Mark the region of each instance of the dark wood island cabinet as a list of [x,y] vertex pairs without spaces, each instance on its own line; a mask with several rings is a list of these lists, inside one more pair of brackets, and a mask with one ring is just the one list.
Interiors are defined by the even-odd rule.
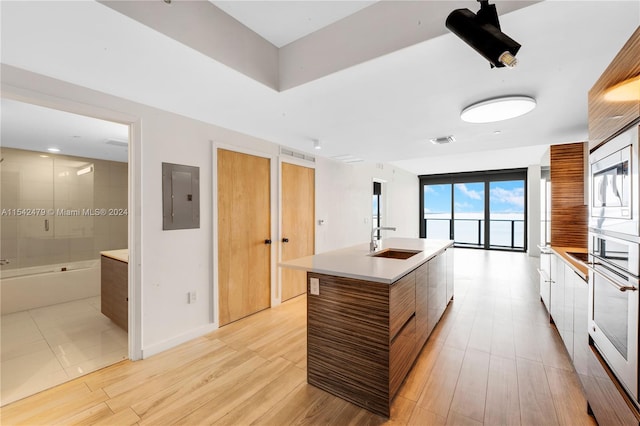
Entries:
[[[391,403],[436,324],[440,319],[453,295],[452,270],[447,264],[452,262],[451,241],[442,242],[423,251],[423,257],[408,264],[405,273],[390,283],[375,278],[341,276],[339,268],[335,273],[307,271],[307,377],[309,383],[377,414],[389,417]],[[397,269],[405,260],[389,259],[370,259],[372,270],[382,271],[387,264]],[[355,271],[362,256],[367,256],[367,251],[355,250],[352,264]],[[350,255],[346,250],[329,256],[340,256],[348,259]],[[387,246],[402,247],[401,238]],[[315,263],[318,268],[320,260]]]

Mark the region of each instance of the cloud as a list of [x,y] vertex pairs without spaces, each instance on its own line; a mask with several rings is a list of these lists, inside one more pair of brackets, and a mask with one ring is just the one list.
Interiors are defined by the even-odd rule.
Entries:
[[511,205],[517,207],[520,212],[524,207],[524,187],[516,188],[509,190],[500,187],[496,187],[491,190],[491,197],[498,202]]
[[476,200],[482,200],[483,198],[482,191],[470,190],[472,189],[467,188],[465,184],[456,184],[456,189],[457,189],[465,195],[470,198]]
[[473,205],[467,202],[455,202],[454,204],[456,208],[456,210],[463,210],[467,209],[471,210],[475,207]]

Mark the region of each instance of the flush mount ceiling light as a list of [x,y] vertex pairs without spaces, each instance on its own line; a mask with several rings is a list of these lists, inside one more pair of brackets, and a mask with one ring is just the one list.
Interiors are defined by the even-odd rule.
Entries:
[[50,152],[57,153],[55,152],[60,152],[60,149],[58,148],[51,147],[46,149]]
[[611,102],[621,102],[636,101],[640,100],[640,74],[637,77],[630,78],[607,89],[604,95],[604,100]]
[[521,45],[502,32],[500,26],[495,5],[489,5],[487,0],[478,0],[480,4],[480,9],[476,15],[468,9],[457,9],[450,13],[446,20],[445,26],[489,61],[492,67],[505,67],[514,68],[518,62],[515,57]]
[[482,101],[471,105],[465,108],[461,113],[461,120],[472,123],[490,123],[505,120],[523,115],[534,109],[536,105],[536,101],[532,97],[524,96],[505,96]]

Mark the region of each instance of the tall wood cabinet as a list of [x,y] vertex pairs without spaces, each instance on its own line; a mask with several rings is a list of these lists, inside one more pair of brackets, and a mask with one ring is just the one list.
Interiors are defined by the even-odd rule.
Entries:
[[631,37],[591,89],[588,95],[589,127],[589,148],[593,149],[622,129],[640,117],[640,92],[635,100],[621,101],[615,101],[609,100],[607,95],[613,87],[631,79],[640,76],[640,26]]
[[551,245],[558,247],[570,247],[587,248],[588,208],[584,200],[585,184],[585,143],[572,143],[570,144],[554,145],[550,147],[551,202]]
[[[612,101],[607,98],[607,93],[618,84],[640,75],[640,26],[627,42],[589,92],[589,146],[591,151],[608,140],[640,117],[640,91],[636,99],[625,101]],[[620,386],[605,361],[594,346],[584,342],[584,337],[580,337],[580,341],[574,340],[574,365],[583,385],[591,412],[601,425],[640,425],[640,413]],[[584,293],[576,293],[576,301],[581,300],[580,306],[584,305]],[[576,324],[576,328],[585,326]]]

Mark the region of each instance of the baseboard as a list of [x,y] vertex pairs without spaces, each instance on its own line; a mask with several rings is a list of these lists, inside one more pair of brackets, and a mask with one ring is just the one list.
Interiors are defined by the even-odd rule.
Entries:
[[219,328],[216,324],[207,324],[191,330],[183,334],[162,341],[142,348],[142,359],[144,359],[165,351],[186,342],[202,336]]

